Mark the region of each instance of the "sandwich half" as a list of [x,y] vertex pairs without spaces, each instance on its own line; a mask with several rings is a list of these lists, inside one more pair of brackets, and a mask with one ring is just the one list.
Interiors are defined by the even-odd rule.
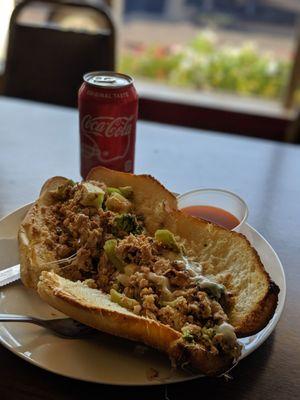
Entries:
[[62,177],[53,177],[45,183],[38,199],[28,213],[20,227],[19,236],[22,281],[28,287],[35,289],[46,302],[73,318],[102,331],[118,336],[141,342],[165,352],[176,365],[189,364],[197,371],[209,375],[218,375],[231,367],[239,357],[241,348],[237,338],[253,334],[265,327],[276,309],[279,289],[266,272],[257,253],[243,235],[223,229],[213,224],[186,215],[177,209],[176,198],[151,176],[127,174],[99,167],[91,171],[85,182],[77,183]]

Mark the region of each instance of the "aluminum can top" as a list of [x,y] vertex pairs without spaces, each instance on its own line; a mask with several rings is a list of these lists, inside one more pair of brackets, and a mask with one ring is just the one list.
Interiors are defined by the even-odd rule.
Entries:
[[131,85],[134,79],[127,75],[110,71],[94,71],[87,73],[83,76],[84,81],[88,84],[99,88],[112,89],[117,89]]

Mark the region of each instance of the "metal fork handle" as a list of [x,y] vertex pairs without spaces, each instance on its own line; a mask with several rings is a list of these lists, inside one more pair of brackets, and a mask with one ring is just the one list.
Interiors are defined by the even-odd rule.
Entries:
[[44,326],[44,321],[35,317],[28,316],[24,315],[6,314],[0,314],[0,322],[24,322],[36,324],[42,326]]

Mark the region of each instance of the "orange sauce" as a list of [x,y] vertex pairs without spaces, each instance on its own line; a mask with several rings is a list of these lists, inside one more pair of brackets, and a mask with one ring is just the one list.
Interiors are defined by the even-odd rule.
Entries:
[[217,207],[200,205],[195,206],[191,206],[183,208],[182,207],[182,211],[188,214],[205,220],[209,222],[212,222],[220,226],[230,230],[236,227],[240,222],[236,217],[227,211],[223,209]]

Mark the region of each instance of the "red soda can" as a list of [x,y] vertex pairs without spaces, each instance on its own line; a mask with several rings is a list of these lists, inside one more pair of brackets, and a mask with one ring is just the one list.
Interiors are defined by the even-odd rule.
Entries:
[[78,101],[80,125],[81,174],[84,179],[93,167],[101,165],[111,169],[128,172],[133,172],[134,168],[135,145],[136,131],[136,124],[138,109],[138,96],[133,83],[133,79],[126,75],[113,72],[91,72],[84,75],[83,79],[84,81],[79,90],[78,97]]

